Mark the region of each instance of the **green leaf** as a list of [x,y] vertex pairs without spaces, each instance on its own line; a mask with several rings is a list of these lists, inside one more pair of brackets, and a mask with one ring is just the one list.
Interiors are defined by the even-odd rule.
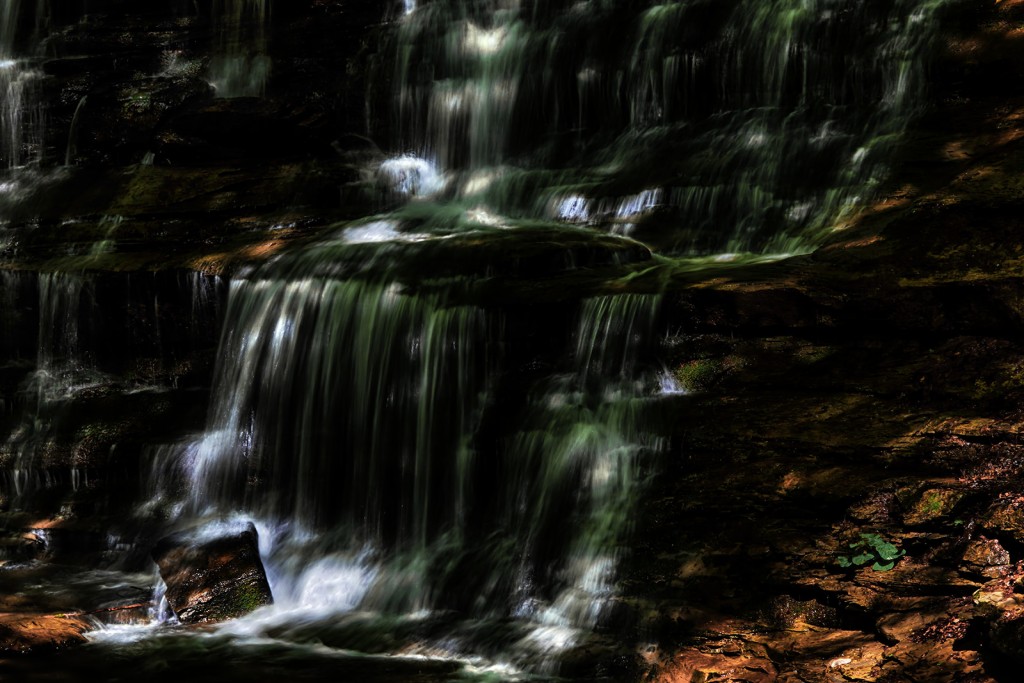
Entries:
[[874,533],[859,533],[860,540],[848,545],[858,553],[850,557],[842,556],[837,559],[837,563],[842,567],[870,565],[874,571],[888,571],[893,569],[898,559],[906,555],[906,551],[899,548],[880,534]]
[[901,555],[901,551],[892,544],[890,543],[883,543],[877,546],[876,545],[876,550],[881,559],[888,560],[893,560]]
[[874,555],[870,553],[864,553],[851,558],[854,565],[860,566],[866,564],[866,563],[875,559]]

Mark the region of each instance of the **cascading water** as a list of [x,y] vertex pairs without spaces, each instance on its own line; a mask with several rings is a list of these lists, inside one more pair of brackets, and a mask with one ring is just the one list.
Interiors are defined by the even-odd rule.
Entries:
[[399,133],[399,148],[458,176],[457,194],[515,217],[539,216],[632,232],[637,219],[655,217],[637,233],[643,239],[674,253],[742,252],[791,253],[810,250],[841,219],[871,197],[886,173],[888,154],[923,101],[925,62],[943,0],[836,3],[832,0],[681,0],[657,3],[597,2],[550,3],[437,1],[408,8],[399,25],[394,126]]
[[[267,489],[246,492],[260,501],[258,506],[242,503],[262,517],[291,520],[302,526],[327,526],[359,535],[364,543],[391,537],[410,547],[424,547],[428,540],[427,526],[448,525],[454,522],[448,502],[430,500],[429,489],[435,485],[456,493],[463,488],[455,472],[441,472],[440,459],[457,459],[471,428],[483,377],[474,354],[475,340],[486,335],[482,312],[464,307],[447,307],[388,285],[318,279],[280,279],[272,276],[234,281],[229,299],[227,333],[221,344],[226,359],[218,375],[210,433],[198,449],[196,507],[214,503],[231,510],[232,485],[251,479],[263,482]],[[301,402],[296,403],[295,388],[303,387]]]
[[[191,442],[151,449],[150,498],[137,513],[187,527],[240,518],[255,520],[276,604],[226,629],[237,636],[304,638],[302,624],[317,620],[316,639],[359,649],[367,634],[386,629],[401,651],[502,661],[537,672],[557,669],[559,656],[591,633],[614,596],[616,573],[633,505],[663,441],[646,423],[653,402],[669,390],[644,353],[654,337],[658,295],[596,295],[577,303],[572,325],[551,337],[571,340],[546,373],[510,390],[509,365],[522,351],[501,306],[462,301],[468,282],[429,270],[446,252],[540,220],[556,233],[585,227],[646,237],[680,253],[805,250],[881,180],[888,148],[914,112],[922,84],[920,69],[940,2],[837,5],[829,0],[625,2],[528,3],[437,1],[404,4],[395,28],[394,156],[374,168],[374,184],[398,210],[354,225],[241,275],[231,282],[207,431]],[[227,31],[213,80],[227,84],[249,59],[266,45]],[[267,10],[261,2],[223,5],[224,26],[257,26]],[[222,97],[262,92],[249,84],[217,86]],[[518,401],[497,398],[512,390]]]
[[87,96],[83,96],[76,107],[69,130],[68,139],[65,154],[64,166],[71,166],[77,151],[79,122],[84,108],[87,102]]
[[397,281],[342,277],[338,263],[374,263],[398,249],[415,254],[428,243],[460,236],[428,237],[413,243],[383,242],[368,252],[351,230],[232,282],[208,432],[194,443],[155,451],[152,497],[139,513],[149,515],[158,508],[189,525],[242,515],[258,522],[277,606],[271,623],[310,605],[310,591],[327,583],[334,597],[320,596],[314,612],[333,617],[358,609],[391,618],[459,609],[477,624],[461,635],[417,646],[450,654],[473,655],[494,632],[479,624],[514,617],[517,627],[501,627],[515,636],[503,656],[536,667],[566,649],[596,623],[613,592],[615,570],[629,513],[648,462],[641,456],[661,449],[659,440],[643,431],[643,409],[658,393],[658,381],[639,359],[650,340],[659,299],[650,295],[616,295],[587,300],[579,309],[565,371],[534,383],[521,414],[500,417],[505,426],[481,429],[503,361],[496,350],[516,345],[498,312],[450,301],[444,291],[414,295]]
[[215,0],[212,5],[212,12],[214,28],[214,51],[210,65],[210,78],[218,97],[228,98],[245,97],[260,97],[264,95],[271,70],[271,59],[268,53],[268,38],[271,14],[271,0]]
[[[17,0],[6,0],[0,8],[0,91],[3,95],[3,101],[0,107],[0,164],[7,170],[38,160],[42,150],[43,110],[34,96],[34,90],[42,74],[34,60],[29,58],[48,14],[48,3],[43,0],[32,2]],[[22,35],[19,29],[24,26],[31,26],[33,38],[27,50],[25,44],[19,41]]]
[[79,341],[80,322],[83,317],[83,307],[89,307],[86,282],[82,277],[60,274],[39,274],[39,305],[38,355],[35,370],[25,386],[27,405],[21,425],[12,431],[0,450],[11,461],[10,470],[12,479],[5,488],[16,505],[25,505],[26,497],[48,487],[61,478],[60,467],[55,463],[46,463],[48,441],[52,419],[75,391],[95,384],[100,378],[86,358]]
[[[108,280],[85,274],[4,272],[0,282],[4,289],[0,298],[0,322],[6,323],[0,342],[8,362],[0,395],[4,410],[0,414],[0,460],[4,478],[0,486],[0,497],[16,509],[31,510],[41,496],[75,489],[89,476],[85,468],[104,465],[90,455],[90,440],[103,439],[103,433],[127,418],[124,414],[96,415],[82,420],[81,406],[102,397],[116,404],[127,394],[127,401],[157,399],[168,391],[164,378],[182,350],[215,324],[216,280],[196,275],[176,284],[174,293],[148,278]],[[132,352],[150,356],[133,369],[125,377],[124,358]],[[162,315],[179,318],[172,324],[160,320]],[[190,299],[188,307],[178,300],[179,292]],[[137,325],[146,332],[133,334],[130,325]],[[34,335],[25,331],[30,323],[36,325]]]
[[[504,452],[508,467],[502,479],[512,485],[504,516],[520,526],[519,547],[532,549],[525,556],[544,557],[539,548],[551,542],[542,535],[554,532],[564,555],[560,563],[547,558],[519,576],[518,587],[557,586],[550,604],[537,603],[536,595],[524,594],[523,612],[543,625],[539,636],[555,636],[554,642],[563,646],[597,623],[608,600],[614,596],[614,579],[622,541],[644,474],[652,466],[642,458],[660,451],[664,445],[654,433],[645,431],[645,409],[656,391],[652,376],[642,368],[643,344],[649,344],[661,298],[654,295],[610,295],[583,301],[574,333],[575,350],[571,372],[544,380],[530,396],[526,413],[515,435],[506,440]],[[571,533],[552,528],[565,522],[565,502],[552,493],[569,490],[575,493],[578,507],[570,513],[574,525]],[[533,499],[529,517],[520,517],[524,499]],[[557,567],[554,578],[541,578]]]

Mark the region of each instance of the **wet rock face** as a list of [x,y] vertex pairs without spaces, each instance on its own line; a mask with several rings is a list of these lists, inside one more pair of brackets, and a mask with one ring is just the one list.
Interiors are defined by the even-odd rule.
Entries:
[[152,556],[167,587],[166,597],[170,606],[181,622],[188,624],[223,620],[241,616],[273,601],[266,574],[259,556],[257,531],[251,523],[185,531],[161,539],[152,552]]
[[[158,0],[125,8],[110,2],[69,3],[50,18],[47,59],[43,64],[50,122],[45,133],[46,158],[56,164],[66,160],[80,166],[137,164],[148,151],[157,152],[157,163],[178,162],[175,158],[163,158],[153,146],[156,136],[177,130],[179,117],[191,118],[214,102],[216,91],[210,81],[210,51],[219,31],[213,8],[217,4]],[[348,97],[347,64],[361,48],[370,26],[380,21],[388,3],[313,3],[300,1],[275,3],[268,36],[273,66],[266,97],[277,102],[285,101],[307,124],[319,118],[310,114],[311,106],[324,119],[315,129],[327,138],[316,140],[324,146],[334,140],[339,122],[352,123],[360,130],[364,119],[361,98]],[[236,137],[246,130],[259,132],[278,117],[260,113],[229,134]],[[248,146],[255,149],[273,138],[252,138]],[[192,142],[202,146],[201,136]]]
[[[266,258],[286,240],[302,238],[324,225],[372,213],[376,199],[357,185],[365,155],[354,154],[345,132],[366,130],[362,75],[377,39],[371,35],[393,3],[288,1],[275,3],[267,37],[273,66],[264,97],[219,98],[211,82],[211,53],[218,34],[216,3],[169,0],[142,3],[119,0],[69,0],[48,6],[45,31],[32,30],[36,12],[23,11],[19,54],[32,55],[36,103],[45,113],[20,155],[39,158],[14,191],[0,193],[4,239],[0,241],[0,260],[7,268],[73,271],[164,269],[176,266],[212,272],[240,260]],[[0,328],[0,349],[16,341]]]

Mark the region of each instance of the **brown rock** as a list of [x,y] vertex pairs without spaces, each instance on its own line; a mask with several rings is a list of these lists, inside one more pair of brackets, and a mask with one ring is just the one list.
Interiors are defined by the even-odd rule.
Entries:
[[932,615],[926,612],[908,611],[910,612],[896,612],[884,615],[877,621],[876,627],[880,636],[887,644],[895,644],[909,639],[915,631],[920,631],[926,628],[930,623]]
[[676,654],[670,665],[652,679],[658,683],[707,683],[711,681],[723,683],[733,682],[754,683],[774,683],[778,678],[776,667],[768,658],[739,655],[705,653],[697,650],[684,650]]
[[986,616],[997,618],[1005,612],[1014,611],[1024,606],[1024,598],[1006,590],[995,587],[986,586],[973,593],[973,599],[979,613]]
[[999,505],[991,509],[983,520],[984,526],[991,530],[1000,531],[1011,534],[1018,540],[1024,540],[1024,508]]
[[952,512],[963,496],[962,492],[954,489],[944,488],[931,488],[923,491],[911,501],[910,509],[904,515],[904,522],[909,525],[919,525],[936,521]]
[[79,615],[7,614],[0,614],[0,652],[9,653],[21,653],[50,651],[85,642],[84,633],[90,630],[94,627],[86,617]]
[[979,574],[987,578],[997,578],[1006,572],[1006,568],[1011,562],[1010,554],[1003,548],[997,540],[984,538],[970,542],[964,552],[961,570],[970,573]]
[[257,531],[251,523],[215,525],[172,535],[160,540],[151,554],[167,587],[166,597],[171,608],[182,623],[195,623],[224,620],[240,616],[273,602],[265,571],[259,556]]

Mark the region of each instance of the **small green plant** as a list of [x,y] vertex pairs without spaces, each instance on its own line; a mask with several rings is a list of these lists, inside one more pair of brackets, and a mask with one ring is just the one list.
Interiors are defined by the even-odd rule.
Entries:
[[837,562],[842,568],[858,567],[871,563],[871,569],[875,571],[888,571],[893,569],[898,559],[906,554],[905,550],[899,549],[879,534],[862,533],[860,541],[849,544],[849,548],[857,554],[845,555],[838,557]]

